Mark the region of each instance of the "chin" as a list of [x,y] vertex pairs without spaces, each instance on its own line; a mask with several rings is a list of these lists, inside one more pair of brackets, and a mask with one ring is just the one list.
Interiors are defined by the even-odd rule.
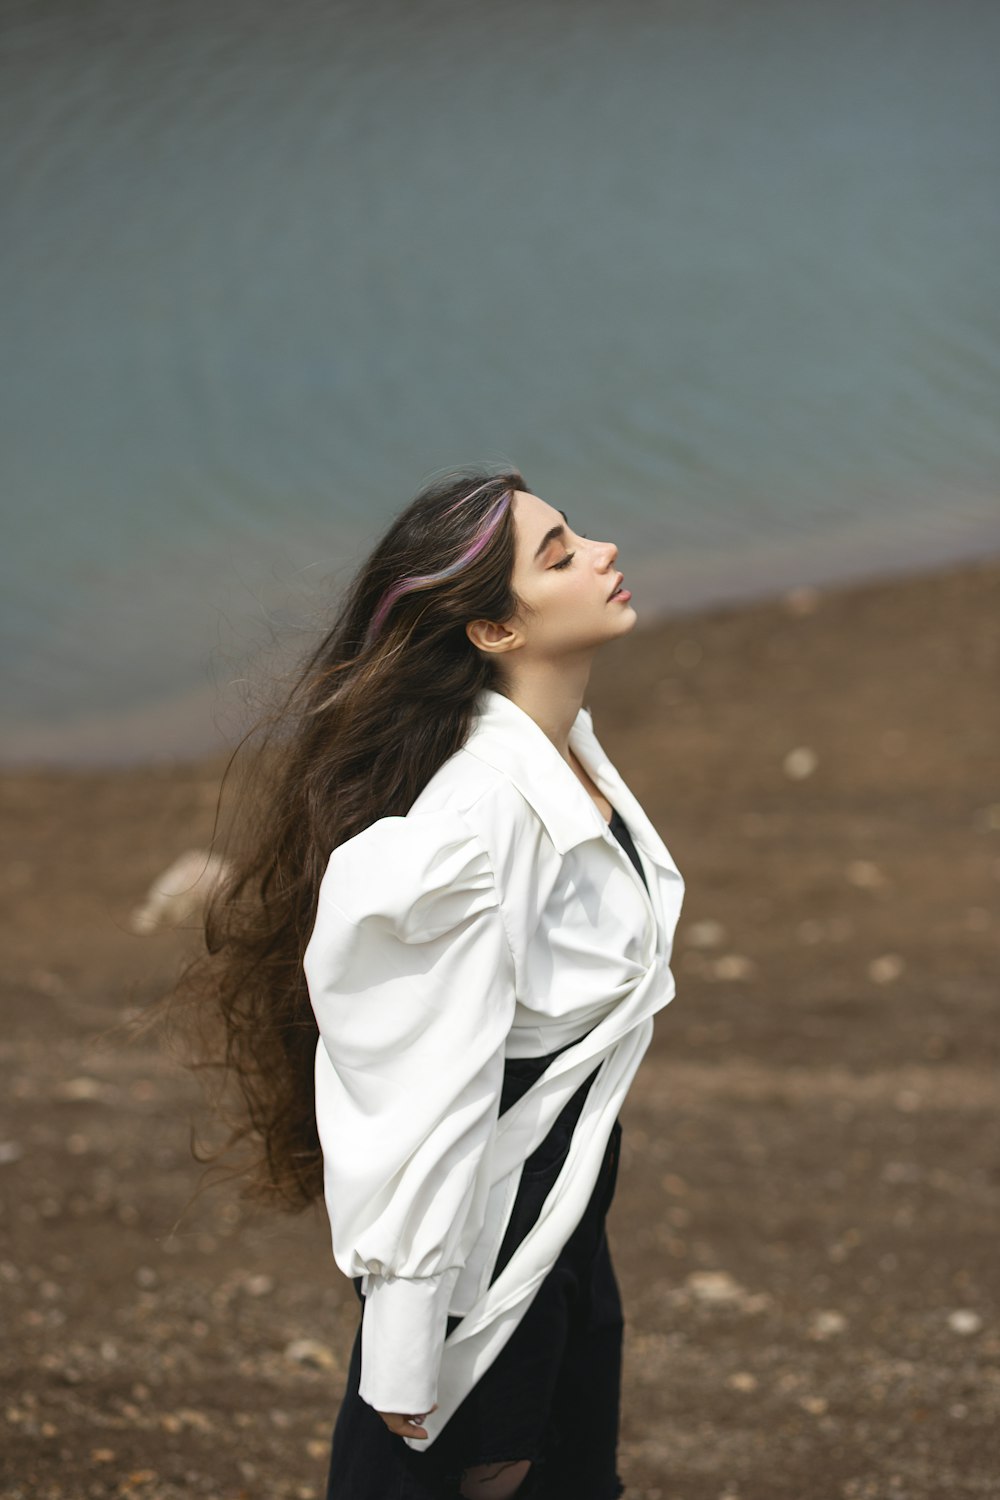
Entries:
[[607,633],[604,639],[610,642],[630,633],[636,625],[638,617],[635,611],[630,604],[617,606],[623,617],[615,622],[615,627]]

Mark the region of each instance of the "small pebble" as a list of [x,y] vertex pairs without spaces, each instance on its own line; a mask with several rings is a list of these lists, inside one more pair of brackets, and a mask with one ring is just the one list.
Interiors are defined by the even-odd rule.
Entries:
[[868,966],[868,977],[877,984],[888,984],[899,978],[904,969],[904,962],[901,956],[894,954],[884,954],[873,960]]
[[962,1335],[971,1335],[980,1331],[983,1325],[983,1321],[980,1315],[971,1309],[958,1309],[951,1312],[948,1316],[948,1325],[951,1330]]
[[715,978],[726,980],[741,980],[751,978],[755,971],[756,967],[752,960],[742,954],[726,954],[717,958],[712,966],[712,972]]
[[700,1301],[719,1303],[738,1300],[744,1295],[744,1290],[726,1271],[697,1271],[689,1274],[685,1283]]
[[161,925],[175,926],[185,921],[201,908],[215,887],[221,882],[228,870],[227,862],[218,854],[202,849],[191,849],[181,855],[155,878],[148,890],[145,901],[131,912],[129,922],[132,932],[146,936]]
[[919,1181],[922,1171],[916,1162],[889,1161],[884,1164],[881,1175],[883,1181],[894,1183],[906,1183]]
[[292,1341],[285,1348],[285,1358],[293,1362],[324,1370],[336,1370],[337,1362],[331,1350],[325,1345],[316,1340],[305,1338]]
[[73,1079],[67,1080],[58,1085],[55,1091],[57,1097],[68,1100],[96,1100],[107,1098],[113,1092],[106,1083],[91,1077],[82,1076]]
[[818,765],[818,755],[811,747],[799,746],[788,752],[784,758],[782,765],[786,778],[798,780],[805,779],[814,773]]
[[726,930],[721,922],[714,919],[707,918],[690,923],[683,931],[684,939],[689,945],[700,948],[716,947],[721,945],[726,935]]
[[810,1337],[821,1340],[843,1332],[847,1325],[847,1321],[843,1314],[835,1310],[823,1310],[816,1313],[811,1321],[809,1331]]
[[275,1282],[273,1277],[265,1274],[259,1274],[248,1277],[243,1283],[243,1288],[250,1296],[257,1297],[268,1295],[274,1290]]

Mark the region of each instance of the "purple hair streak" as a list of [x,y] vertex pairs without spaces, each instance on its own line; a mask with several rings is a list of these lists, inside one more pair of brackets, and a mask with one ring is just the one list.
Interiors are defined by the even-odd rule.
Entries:
[[[508,490],[503,493],[486,514],[470,545],[456,560],[440,571],[425,575],[413,575],[390,586],[383,595],[373,613],[366,635],[366,644],[371,644],[379,634],[388,616],[398,600],[405,594],[430,587],[456,576],[486,548],[511,502],[512,492]],[[447,515],[465,503],[487,486],[483,484],[462,498],[442,514]]]

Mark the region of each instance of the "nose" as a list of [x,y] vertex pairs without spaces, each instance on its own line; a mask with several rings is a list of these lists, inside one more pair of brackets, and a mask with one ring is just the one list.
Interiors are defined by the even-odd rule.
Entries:
[[604,551],[604,559],[602,571],[607,571],[614,563],[618,554],[618,548],[616,544],[612,542],[602,544]]

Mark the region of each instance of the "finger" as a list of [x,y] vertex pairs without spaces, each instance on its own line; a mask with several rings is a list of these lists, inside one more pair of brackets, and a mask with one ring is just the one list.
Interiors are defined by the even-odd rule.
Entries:
[[430,1412],[437,1411],[439,1403],[435,1402],[429,1412],[411,1414],[407,1418],[407,1422],[415,1427],[416,1431],[411,1432],[409,1435],[418,1435],[425,1438],[427,1435],[426,1430],[421,1426]]
[[398,1425],[394,1430],[400,1435],[406,1437],[417,1437],[426,1440],[427,1434],[426,1430],[421,1426],[422,1418],[410,1417],[402,1417]]
[[389,1430],[395,1434],[405,1437],[418,1437],[422,1439],[427,1439],[427,1431],[419,1425],[423,1420],[423,1416],[418,1417],[397,1413],[379,1413]]

